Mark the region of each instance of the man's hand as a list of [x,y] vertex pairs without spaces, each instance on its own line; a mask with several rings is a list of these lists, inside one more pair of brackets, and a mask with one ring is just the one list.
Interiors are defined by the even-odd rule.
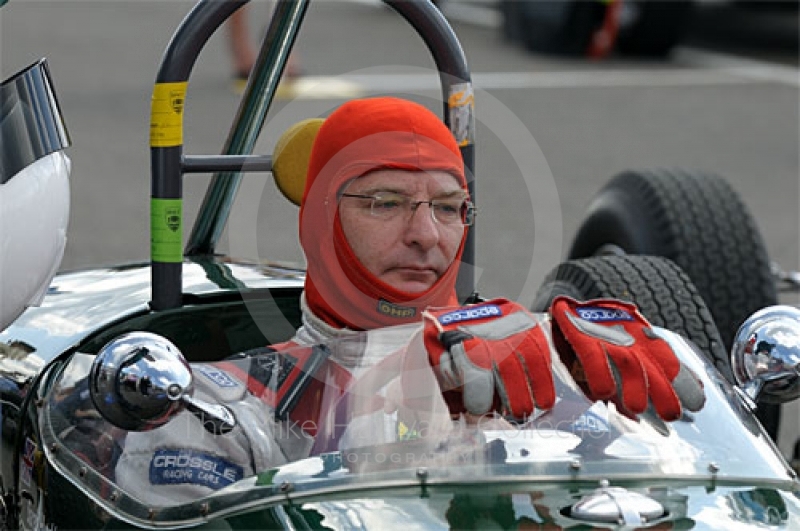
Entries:
[[547,410],[553,407],[555,400],[554,384],[551,369],[550,345],[541,327],[530,313],[521,306],[505,299],[496,299],[472,306],[424,311],[424,342],[433,366],[453,412],[466,411],[474,415],[482,415],[490,411],[508,413],[520,419],[532,414],[534,407]]
[[551,308],[553,341],[562,359],[589,398],[595,400],[612,400],[623,413],[630,416],[644,412],[650,402],[659,418],[668,421],[680,419],[684,407],[691,411],[698,411],[705,401],[702,384],[692,372],[679,361],[668,342],[656,335],[650,323],[641,315],[633,304],[611,299],[598,299],[580,303],[568,297],[560,296],[553,301]]

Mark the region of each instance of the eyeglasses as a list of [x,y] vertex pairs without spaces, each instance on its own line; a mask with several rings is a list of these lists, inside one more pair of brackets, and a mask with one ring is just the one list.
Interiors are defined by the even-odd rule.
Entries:
[[370,200],[370,212],[372,216],[385,220],[392,220],[401,216],[406,220],[410,219],[415,211],[423,204],[429,204],[432,218],[436,222],[446,225],[471,226],[475,221],[476,209],[472,202],[462,197],[435,199],[424,201],[414,201],[409,197],[402,194],[391,192],[379,192],[373,195],[342,193],[341,197],[357,198]]

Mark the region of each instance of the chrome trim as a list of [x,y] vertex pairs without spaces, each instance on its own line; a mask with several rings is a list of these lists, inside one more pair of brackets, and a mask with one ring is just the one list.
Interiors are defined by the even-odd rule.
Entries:
[[572,506],[571,517],[591,523],[613,523],[625,526],[643,525],[667,514],[663,505],[650,497],[621,487],[610,487],[608,480],[601,480],[601,486],[593,492],[585,496]]
[[752,402],[762,400],[772,403],[786,402],[800,397],[800,310],[794,307],[785,305],[778,305],[765,308],[756,312],[741,325],[734,339],[731,354],[732,368],[735,376],[743,391]]
[[51,153],[62,150],[70,145],[70,138],[62,117],[60,108],[50,75],[46,58],[40,60],[12,76],[0,84],[0,184],[4,184],[25,167]]

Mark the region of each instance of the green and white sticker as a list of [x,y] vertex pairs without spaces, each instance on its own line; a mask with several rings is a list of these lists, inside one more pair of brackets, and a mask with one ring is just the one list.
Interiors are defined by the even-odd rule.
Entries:
[[174,263],[179,263],[183,260],[182,237],[182,199],[160,199],[152,198],[151,203],[151,258],[153,262]]

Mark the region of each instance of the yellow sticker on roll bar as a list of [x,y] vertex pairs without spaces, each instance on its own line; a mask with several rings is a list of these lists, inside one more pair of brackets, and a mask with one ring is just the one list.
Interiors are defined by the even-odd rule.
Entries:
[[154,87],[151,104],[150,147],[175,147],[183,144],[183,112],[188,82],[174,82],[170,83],[157,83]]

